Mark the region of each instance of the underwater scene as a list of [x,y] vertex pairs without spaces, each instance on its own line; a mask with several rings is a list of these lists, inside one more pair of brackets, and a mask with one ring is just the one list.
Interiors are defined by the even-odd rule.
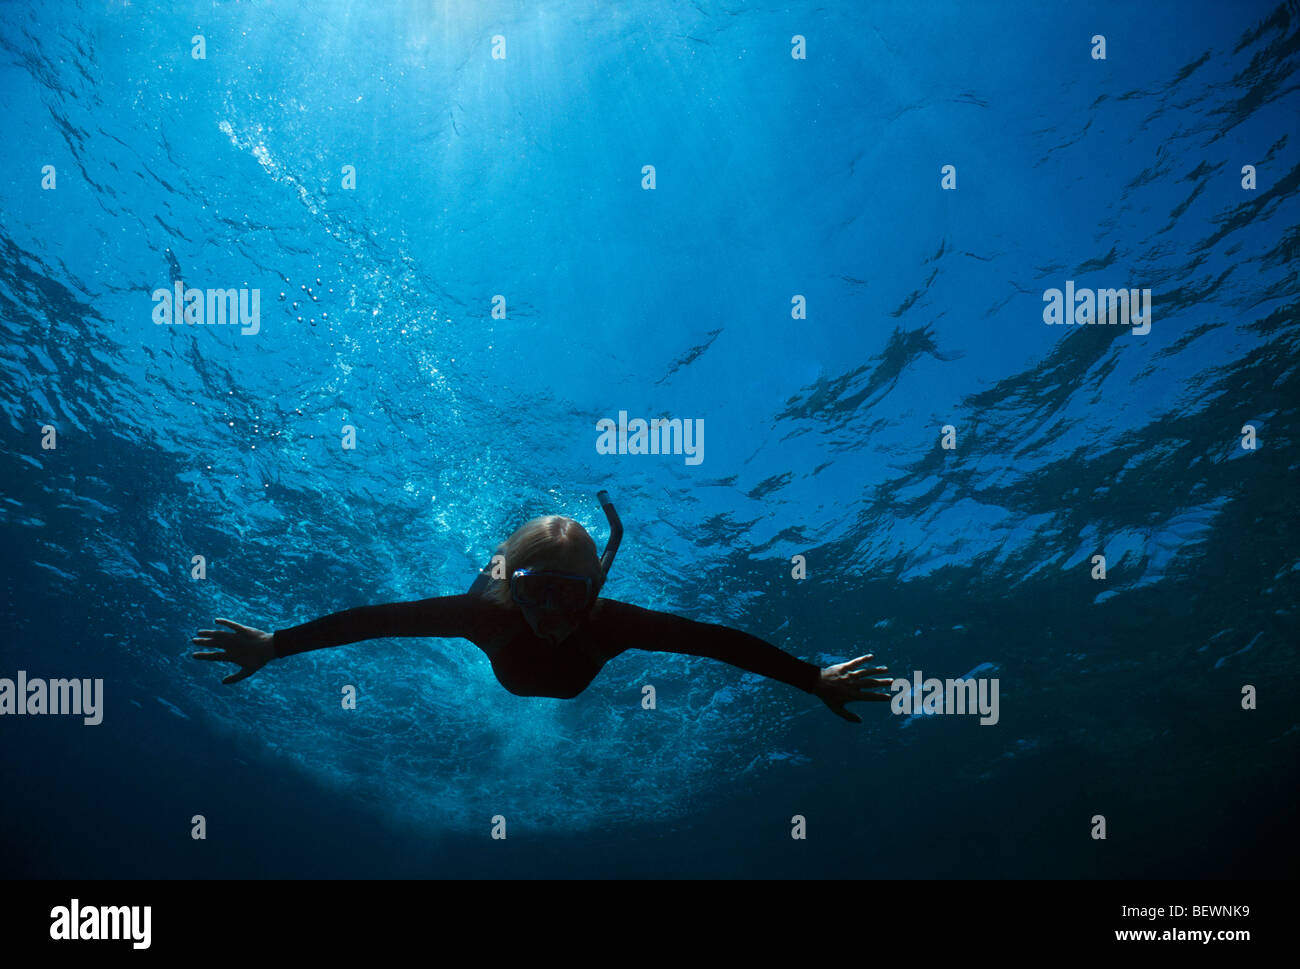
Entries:
[[1170,879],[1295,877],[1297,692],[1300,170],[1300,6],[1293,2],[1171,4],[598,2],[140,2],[0,3],[0,323],[5,627],[0,653],[3,873],[10,878],[607,878]]

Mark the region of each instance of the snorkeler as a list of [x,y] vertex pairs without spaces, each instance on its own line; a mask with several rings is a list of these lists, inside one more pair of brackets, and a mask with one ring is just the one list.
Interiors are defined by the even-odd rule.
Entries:
[[524,524],[496,551],[504,560],[499,579],[482,572],[466,594],[354,608],[272,633],[217,618],[226,629],[201,630],[191,642],[212,650],[192,653],[194,659],[231,662],[242,668],[221,681],[227,685],[249,677],[272,660],[311,650],[385,637],[464,637],[484,651],[499,682],[512,694],[570,699],[582,693],[608,661],[630,648],[709,657],[794,686],[819,698],[837,715],[857,724],[861,718],[844,708],[847,701],[890,701],[889,678],[874,678],[886,668],[865,666],[872,654],[824,668],[799,660],[757,637],[720,625],[699,622],[599,597],[622,535],[622,526],[606,491],[597,494],[609,520],[612,534],[603,556],[597,556],[595,543],[581,524],[569,518],[547,515]]

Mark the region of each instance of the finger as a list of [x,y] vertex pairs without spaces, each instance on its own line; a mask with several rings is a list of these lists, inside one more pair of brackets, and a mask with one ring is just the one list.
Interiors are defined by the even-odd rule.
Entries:
[[196,652],[191,654],[192,659],[207,660],[224,660],[227,655],[224,651],[217,652]]
[[890,679],[858,679],[853,682],[854,687],[861,689],[869,688],[883,688],[888,689],[892,687],[894,680]]
[[223,684],[229,685],[240,681],[252,675],[254,671],[246,669],[226,677],[222,681]]
[[823,700],[829,709],[838,716],[851,722],[861,722],[859,717],[845,709],[844,703],[847,702],[846,699],[823,697]]
[[211,631],[209,635],[199,635],[191,640],[201,645],[218,644],[229,644],[237,642],[238,638],[236,634],[228,630]]
[[844,670],[855,670],[867,661],[873,658],[873,654],[866,654],[856,658],[844,664]]
[[847,674],[849,679],[855,681],[860,681],[864,678],[880,673],[887,672],[886,667],[875,667],[855,670]]
[[225,625],[237,631],[244,632],[252,631],[251,628],[229,620],[220,618],[216,618],[215,622]]

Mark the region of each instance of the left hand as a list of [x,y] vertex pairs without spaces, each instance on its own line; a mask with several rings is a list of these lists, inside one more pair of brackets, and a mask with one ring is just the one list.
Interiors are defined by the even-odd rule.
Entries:
[[881,688],[888,688],[894,681],[890,678],[875,678],[875,674],[886,673],[886,667],[868,667],[864,665],[873,658],[873,654],[867,654],[846,662],[821,669],[821,678],[816,695],[837,715],[853,723],[861,723],[861,718],[845,709],[845,703],[851,701],[888,701],[893,698],[889,692],[872,692]]
[[191,640],[196,645],[215,648],[205,651],[192,653],[190,657],[200,660],[230,662],[241,666],[240,670],[223,678],[222,683],[227,684],[238,682],[252,675],[275,658],[273,634],[217,617],[216,622],[229,628],[224,630],[212,629],[199,630],[197,636]]

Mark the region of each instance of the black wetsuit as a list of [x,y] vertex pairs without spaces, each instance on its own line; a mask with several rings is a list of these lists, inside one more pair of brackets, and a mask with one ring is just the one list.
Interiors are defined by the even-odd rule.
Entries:
[[464,637],[486,652],[499,683],[515,695],[570,699],[582,693],[609,660],[631,648],[709,657],[790,684],[812,694],[819,683],[820,667],[799,660],[759,638],[725,626],[702,623],[608,599],[599,599],[589,616],[562,642],[551,646],[535,635],[519,611],[508,611],[476,594],[470,594],[354,608],[274,633],[274,650],[279,657],[311,650],[382,637]]

